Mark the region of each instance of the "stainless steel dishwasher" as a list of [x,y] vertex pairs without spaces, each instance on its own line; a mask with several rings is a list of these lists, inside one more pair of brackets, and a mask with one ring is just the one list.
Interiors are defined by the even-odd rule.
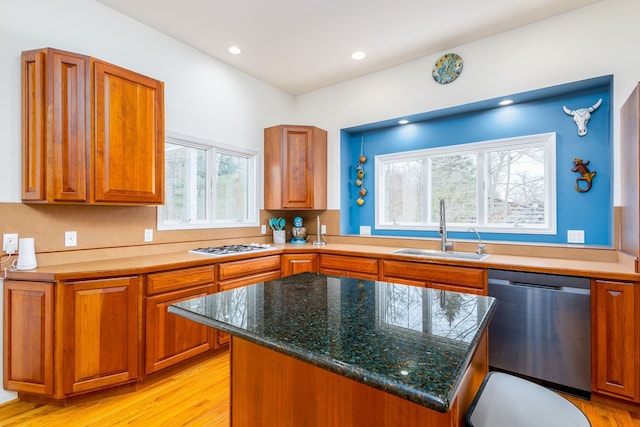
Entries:
[[590,282],[588,278],[489,269],[488,275],[489,295],[497,298],[498,304],[489,328],[489,364],[491,368],[516,374],[557,389],[584,396],[589,395],[591,387]]

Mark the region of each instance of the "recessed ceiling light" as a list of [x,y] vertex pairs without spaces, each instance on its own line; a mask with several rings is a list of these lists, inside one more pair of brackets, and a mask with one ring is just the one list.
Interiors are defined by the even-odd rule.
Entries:
[[498,103],[498,105],[503,106],[509,105],[513,103],[514,101],[511,99],[504,99]]
[[242,50],[237,46],[230,46],[228,49],[229,53],[233,54],[234,55],[238,55],[242,53]]
[[366,55],[363,51],[357,51],[352,54],[352,59],[358,61],[363,59],[367,56]]
[[398,124],[403,125],[408,124],[409,122],[409,120],[405,119],[401,119],[403,120],[399,120],[398,123]]

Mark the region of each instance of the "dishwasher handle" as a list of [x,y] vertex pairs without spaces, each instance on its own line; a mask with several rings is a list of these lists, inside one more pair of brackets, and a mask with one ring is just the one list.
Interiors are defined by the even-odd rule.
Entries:
[[[590,294],[590,288],[555,285],[535,283],[526,283],[522,282],[512,281],[497,279],[488,279],[488,285],[492,287],[495,286],[511,286],[525,288],[531,288],[556,292],[561,292],[588,295]],[[489,293],[491,296],[491,291]]]
[[488,271],[488,282],[503,281],[509,282],[515,284],[521,284],[526,286],[533,285],[542,287],[559,288],[576,288],[590,290],[590,286],[591,282],[590,278],[574,276],[565,276],[553,274],[514,271],[490,269]]

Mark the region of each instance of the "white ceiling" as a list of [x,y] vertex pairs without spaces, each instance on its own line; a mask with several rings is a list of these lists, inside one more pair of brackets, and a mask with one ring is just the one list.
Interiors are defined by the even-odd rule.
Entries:
[[[448,2],[439,0],[116,0],[96,0],[240,70],[292,94],[300,94],[450,49],[475,40],[515,28],[597,2],[602,0],[460,0]],[[368,57],[361,61],[351,60],[351,54],[357,50],[365,51]],[[238,45],[244,52],[234,57],[226,51],[230,45]]]

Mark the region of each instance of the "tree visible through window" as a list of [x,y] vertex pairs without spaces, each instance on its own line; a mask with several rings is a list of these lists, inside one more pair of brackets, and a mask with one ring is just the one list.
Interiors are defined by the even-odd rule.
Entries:
[[555,233],[555,133],[530,136],[452,146],[386,155],[376,156],[376,227],[383,229],[434,229],[439,222],[439,200],[444,199],[446,203],[446,218],[448,224],[461,227],[473,226],[480,229],[498,232],[508,232]]
[[165,143],[165,196],[166,204],[158,208],[158,229],[204,228],[248,226],[257,225],[258,220],[257,181],[257,153],[213,145],[205,141],[195,141],[191,138],[169,137]]

